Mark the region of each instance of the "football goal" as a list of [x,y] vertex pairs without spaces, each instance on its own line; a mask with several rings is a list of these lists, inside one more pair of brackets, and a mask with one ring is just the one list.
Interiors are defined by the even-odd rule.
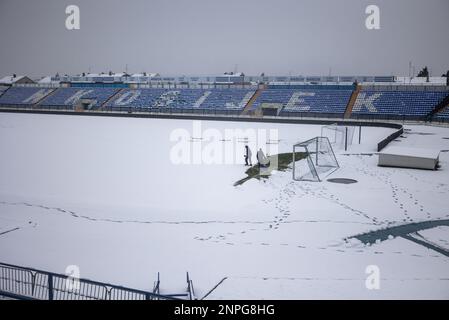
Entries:
[[316,137],[309,140],[295,144],[293,147],[293,179],[297,181],[320,181],[327,176],[339,168],[339,165],[334,153],[330,142],[327,137]]
[[340,125],[336,124],[326,125],[321,127],[321,137],[327,137],[332,145],[336,148],[341,149],[347,150],[352,144],[355,130],[355,126],[348,126]]

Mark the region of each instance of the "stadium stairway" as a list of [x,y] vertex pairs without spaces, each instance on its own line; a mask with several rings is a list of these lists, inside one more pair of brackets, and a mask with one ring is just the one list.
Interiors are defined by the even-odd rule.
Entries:
[[106,109],[106,107],[109,102],[114,100],[116,97],[120,96],[120,95],[125,89],[129,89],[127,88],[122,88],[119,90],[114,94],[104,101],[104,103],[97,109],[101,111],[107,110]]
[[442,111],[447,107],[449,106],[449,93],[442,101],[438,103],[432,111],[427,115],[427,119],[430,120],[433,116]]
[[352,113],[353,107],[357,99],[357,97],[361,89],[360,85],[356,85],[356,87],[354,91],[352,93],[349,101],[344,114],[344,119],[348,119],[350,118]]
[[1,96],[9,89],[9,85],[8,87],[4,86],[1,86],[0,84],[0,96]]
[[33,108],[40,109],[42,108],[41,105],[42,102],[49,97],[55,94],[59,89],[60,88],[57,88],[51,91],[51,92],[44,96],[38,101],[33,105]]
[[257,89],[255,93],[253,95],[249,100],[244,109],[242,110],[241,115],[249,115],[253,112],[255,112],[255,110],[251,110],[253,105],[256,100],[261,94],[265,88],[266,87],[262,87],[258,89]]

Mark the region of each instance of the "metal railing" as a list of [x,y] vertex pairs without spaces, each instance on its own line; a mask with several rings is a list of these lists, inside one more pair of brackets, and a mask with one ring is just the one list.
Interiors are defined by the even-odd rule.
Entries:
[[377,151],[379,152],[383,149],[392,141],[396,139],[402,135],[404,131],[403,127],[402,127],[390,135],[379,142],[377,146]]
[[187,299],[191,297],[190,293],[170,295],[162,295],[158,293],[129,288],[85,279],[77,279],[67,275],[60,274],[29,268],[4,263],[0,263],[0,295],[16,299],[39,300],[170,300],[183,298]]

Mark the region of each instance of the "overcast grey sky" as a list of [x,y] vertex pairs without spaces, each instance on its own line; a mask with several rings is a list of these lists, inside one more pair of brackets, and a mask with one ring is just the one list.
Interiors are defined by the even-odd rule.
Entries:
[[[449,68],[449,0],[219,0],[0,0],[0,76],[14,73],[38,76],[59,73],[75,74],[89,71],[124,71],[126,63],[130,72],[158,72],[165,75],[215,74],[234,70],[235,66],[246,74],[257,75],[263,72],[268,75],[327,75],[332,67],[332,75],[408,75],[408,63],[411,59],[417,69],[428,64],[432,75],[439,76]],[[65,27],[65,7],[71,3],[80,7],[81,29],[69,31]],[[380,7],[380,30],[368,30],[365,26],[365,7],[373,3]]]

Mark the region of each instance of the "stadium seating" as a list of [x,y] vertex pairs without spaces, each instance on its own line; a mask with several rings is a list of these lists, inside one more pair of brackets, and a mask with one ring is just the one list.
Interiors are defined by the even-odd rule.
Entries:
[[97,107],[101,106],[104,102],[117,92],[120,89],[114,88],[84,87],[83,88],[69,87],[71,88],[60,88],[53,94],[48,97],[42,101],[41,105],[49,108],[62,106],[66,107],[70,107],[74,106],[82,99],[90,99],[94,100],[91,106],[93,107]]
[[128,89],[124,89],[118,94],[116,98],[110,101],[106,105],[106,107],[113,110],[119,110],[130,107],[134,109],[143,109],[147,108],[152,105],[156,100],[165,90],[163,89],[151,89],[153,90],[141,89],[136,90]]
[[0,96],[4,95],[2,94],[9,88],[6,86],[1,86],[0,84]]
[[[128,88],[94,87],[45,88],[39,87],[18,87],[12,86],[3,91],[4,87],[0,87],[0,105],[28,106],[37,104],[44,108],[72,108],[82,99],[89,99],[89,108],[97,108],[101,106],[114,111],[158,111],[212,113],[221,112],[233,114],[238,114],[243,110],[255,93],[256,89],[228,88],[192,89],[184,88],[176,89],[148,88],[132,89]],[[343,117],[353,90],[353,86],[335,85],[289,85],[281,86],[277,85],[261,90],[251,107],[252,111],[264,106],[277,106],[281,110],[280,114],[288,116],[304,116]],[[429,116],[434,109],[447,95],[448,91],[425,91],[420,88],[405,89],[374,87],[362,87],[352,109],[351,118],[406,119],[424,119]],[[447,109],[435,115],[435,119],[449,119],[449,110]]]
[[114,110],[122,110],[128,108],[140,110],[159,109],[164,109],[168,108],[173,109],[183,109],[220,110],[242,110],[245,106],[255,91],[246,89],[125,89],[114,99],[106,104],[106,108]]
[[38,102],[50,93],[54,91],[54,89],[47,88],[33,87],[11,87],[2,95],[0,97],[0,105],[6,105],[27,106],[32,105]]
[[256,90],[238,89],[214,89],[212,90],[206,91],[206,93],[210,92],[205,100],[199,107],[205,109],[209,109],[213,108],[218,109],[231,109],[242,110],[254,94]]
[[440,120],[449,121],[449,106],[445,108],[445,109],[438,113],[436,115],[437,120]]
[[386,91],[370,90],[362,89],[357,98],[352,111],[352,117],[367,117],[390,118],[396,118],[419,119],[429,114],[433,109],[447,94],[447,92],[441,91]]
[[297,89],[270,89],[264,90],[251,107],[253,110],[265,105],[273,104],[283,106],[282,113],[322,113],[338,115],[343,115],[345,111],[348,102],[351,96],[352,89],[315,89],[299,88]]

